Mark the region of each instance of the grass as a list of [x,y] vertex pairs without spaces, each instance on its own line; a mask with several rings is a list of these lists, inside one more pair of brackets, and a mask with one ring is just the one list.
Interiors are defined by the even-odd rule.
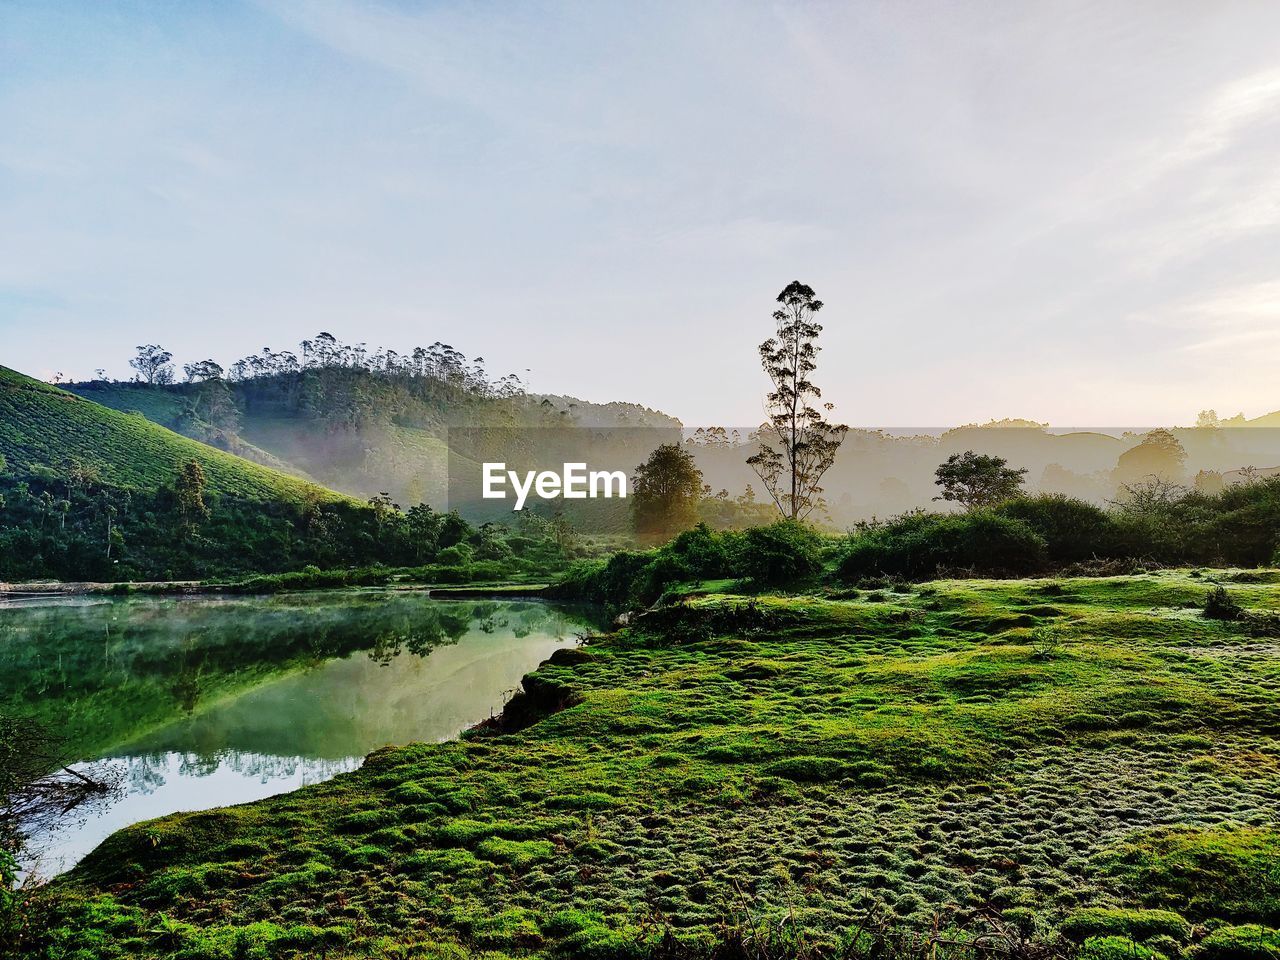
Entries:
[[297,502],[311,496],[322,502],[347,499],[340,494],[192,440],[151,422],[145,415],[117,411],[0,366],[0,451],[12,472],[26,473],[39,468],[57,468],[70,459],[97,470],[110,486],[151,490],[172,482],[183,462],[195,459],[203,466],[211,492],[259,502]]
[[[762,930],[783,931],[788,955],[851,955],[868,932],[1007,930],[1087,956],[1271,956],[1280,920],[1276,823],[1280,809],[1280,647],[1242,622],[1203,618],[1206,579],[1184,571],[1102,579],[942,581],[908,589],[844,590],[840,597],[697,594],[542,666],[524,686],[522,718],[567,704],[525,728],[377,752],[358,771],[321,785],[240,807],[168,817],[120,831],[43,897],[47,931],[34,956],[317,956],[353,956],[537,955],[585,957],[706,954],[717,944],[762,953]],[[1248,612],[1280,609],[1274,576],[1214,575]],[[1046,653],[1034,641],[1045,627],[1061,641]]]

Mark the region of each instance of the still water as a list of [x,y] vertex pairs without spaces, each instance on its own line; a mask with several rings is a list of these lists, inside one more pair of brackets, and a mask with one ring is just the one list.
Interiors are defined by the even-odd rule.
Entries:
[[168,813],[245,802],[298,788],[356,768],[370,751],[388,744],[446,740],[497,711],[527,672],[587,627],[587,614],[529,601],[434,601],[419,593],[369,590],[238,598],[70,598],[0,606],[0,710],[34,717],[65,739],[67,756],[117,776],[122,784],[111,799],[33,839],[28,868],[45,877],[68,869],[111,833],[126,825]]

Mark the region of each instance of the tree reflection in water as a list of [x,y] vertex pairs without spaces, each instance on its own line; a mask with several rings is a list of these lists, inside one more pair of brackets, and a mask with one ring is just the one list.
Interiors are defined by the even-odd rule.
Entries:
[[528,601],[432,601],[421,593],[405,591],[339,591],[271,597],[137,598],[52,603],[0,610],[0,711],[54,725],[65,738],[72,758],[119,763],[125,794],[115,808],[90,820],[88,826],[54,830],[65,868],[113,828],[168,812],[234,803],[316,782],[357,767],[365,755],[383,744],[446,739],[495,710],[522,675],[590,623],[590,614]]

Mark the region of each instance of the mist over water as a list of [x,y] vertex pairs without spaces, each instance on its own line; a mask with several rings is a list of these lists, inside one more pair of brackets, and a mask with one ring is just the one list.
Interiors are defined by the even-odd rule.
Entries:
[[498,710],[526,673],[560,647],[571,645],[586,621],[580,615],[535,602],[434,601],[416,592],[348,591],[258,598],[145,598],[57,601],[0,608],[0,702],[5,710],[37,718],[62,735],[78,770],[92,765],[120,779],[117,794],[33,840],[27,866],[43,877],[67,870],[116,829],[168,813],[240,803],[299,788],[356,768],[368,753],[387,744],[446,740]]

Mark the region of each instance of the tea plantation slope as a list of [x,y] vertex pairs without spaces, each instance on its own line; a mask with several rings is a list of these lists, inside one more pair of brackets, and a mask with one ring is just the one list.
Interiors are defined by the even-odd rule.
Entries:
[[99,471],[102,481],[110,486],[153,490],[172,481],[182,463],[195,459],[203,467],[211,492],[254,501],[299,501],[310,496],[325,502],[346,499],[333,491],[250,462],[178,434],[137,415],[113,410],[36,380],[0,366],[0,450],[10,471],[23,475],[42,467],[56,469],[73,460]]

